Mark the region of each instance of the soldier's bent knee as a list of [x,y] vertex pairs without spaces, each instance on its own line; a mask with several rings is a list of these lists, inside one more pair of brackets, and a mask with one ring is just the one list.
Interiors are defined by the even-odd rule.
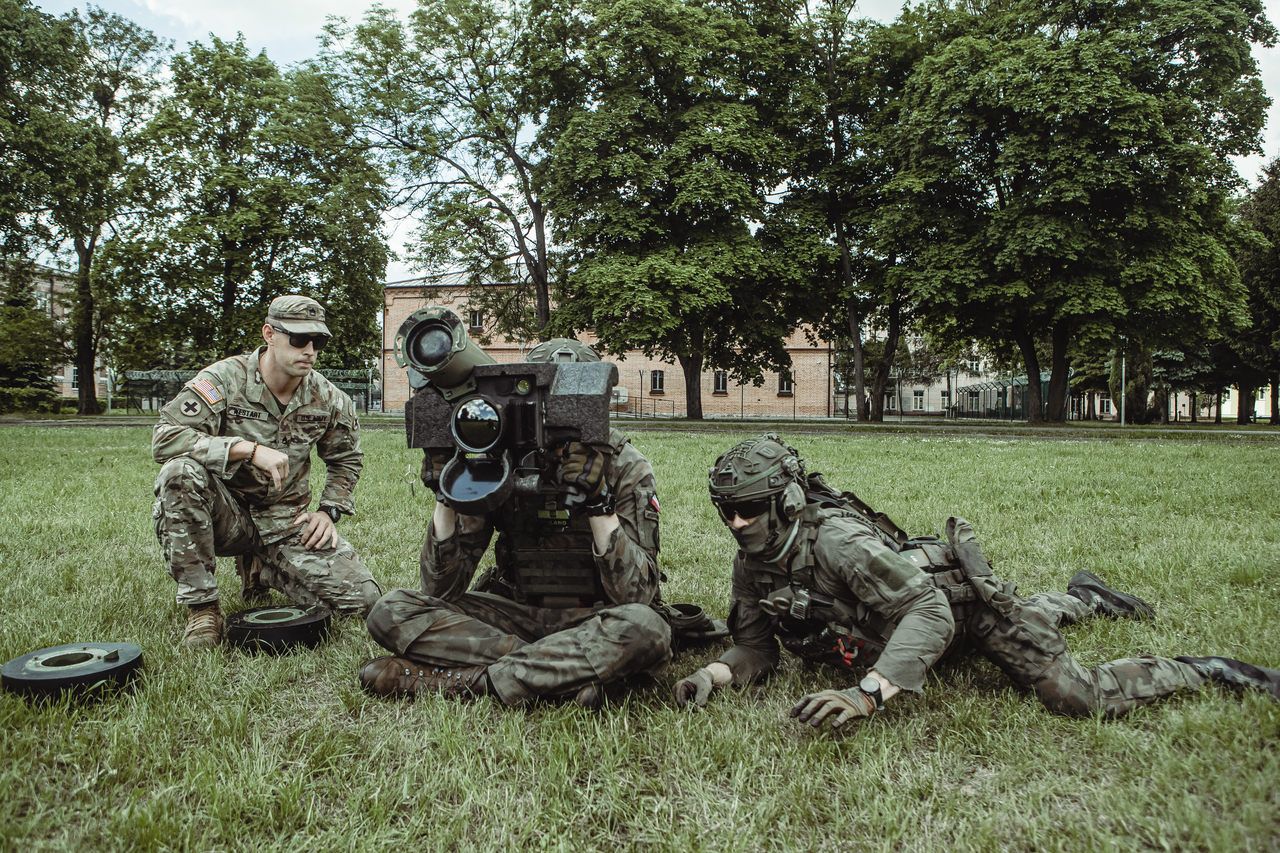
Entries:
[[672,637],[669,624],[651,606],[633,603],[610,608],[613,615],[631,624],[635,640],[658,646],[669,645]]
[[208,485],[207,470],[190,456],[177,456],[167,461],[163,464],[157,477],[157,492],[164,488],[177,488],[182,489],[203,488]]

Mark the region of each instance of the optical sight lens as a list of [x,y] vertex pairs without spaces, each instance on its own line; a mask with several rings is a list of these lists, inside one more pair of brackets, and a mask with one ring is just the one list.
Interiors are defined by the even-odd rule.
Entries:
[[459,405],[455,411],[452,424],[454,436],[460,446],[465,450],[475,453],[488,452],[498,441],[501,434],[501,421],[499,413],[489,402],[479,398],[472,398]]
[[453,340],[452,336],[448,330],[439,326],[433,326],[424,330],[413,338],[408,347],[412,363],[422,367],[433,368],[442,364],[447,358],[452,350]]

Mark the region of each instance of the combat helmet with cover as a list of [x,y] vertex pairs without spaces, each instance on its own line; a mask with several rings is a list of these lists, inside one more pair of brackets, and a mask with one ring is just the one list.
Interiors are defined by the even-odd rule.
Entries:
[[[794,543],[799,529],[800,517],[806,502],[804,464],[795,449],[783,443],[778,434],[767,433],[740,443],[719,456],[709,472],[709,490],[711,499],[745,554],[773,563],[786,555]],[[759,519],[754,523],[738,528],[732,525],[735,515],[744,520]]]
[[539,344],[530,350],[526,356],[525,361],[534,363],[587,362],[598,362],[602,359],[592,348],[575,339],[561,337],[548,340]]

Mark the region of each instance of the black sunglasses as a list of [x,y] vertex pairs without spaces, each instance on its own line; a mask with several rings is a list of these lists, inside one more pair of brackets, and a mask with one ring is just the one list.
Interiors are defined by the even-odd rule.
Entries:
[[275,326],[271,327],[277,331],[288,336],[289,343],[292,347],[300,350],[305,348],[309,342],[313,345],[316,352],[320,351],[325,347],[329,340],[329,336],[321,334],[298,334],[292,333]]
[[716,501],[715,504],[723,520],[730,524],[735,516],[748,520],[764,514],[768,509],[773,498],[771,496],[761,498],[738,501]]

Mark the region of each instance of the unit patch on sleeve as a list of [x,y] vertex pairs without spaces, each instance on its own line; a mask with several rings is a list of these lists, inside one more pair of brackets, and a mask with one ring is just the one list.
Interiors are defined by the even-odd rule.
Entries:
[[187,386],[189,388],[204,400],[208,405],[212,407],[223,401],[224,397],[220,389],[209,380],[204,378],[198,378],[189,382]]
[[182,405],[182,414],[189,416],[195,416],[199,411],[199,405],[193,400],[187,400]]

